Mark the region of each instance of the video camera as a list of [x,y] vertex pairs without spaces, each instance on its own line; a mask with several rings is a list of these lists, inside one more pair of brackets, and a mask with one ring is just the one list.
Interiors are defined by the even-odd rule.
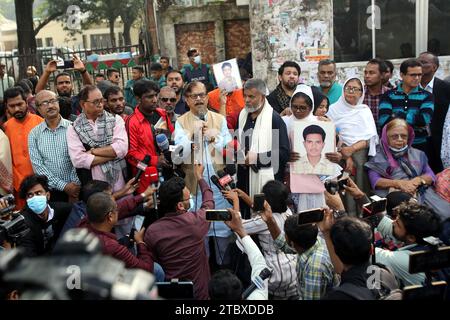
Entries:
[[17,244],[23,236],[25,236],[30,230],[26,223],[24,218],[21,214],[17,213],[13,213],[10,220],[6,220],[0,219],[0,245],[5,241],[6,241],[12,244]]
[[450,291],[448,282],[450,278],[450,246],[442,246],[442,241],[434,237],[428,237],[423,239],[427,245],[414,247],[409,257],[409,273],[413,274],[423,272],[426,274],[426,278],[425,285],[421,286],[409,286],[404,288],[403,295],[404,300],[450,300]]
[[19,290],[21,299],[38,300],[146,300],[158,298],[153,275],[145,271],[137,269],[126,269],[124,262],[115,259],[101,254],[101,245],[99,239],[86,229],[73,229],[66,232],[63,237],[56,245],[52,255],[33,258],[25,258],[21,248],[5,251],[0,256],[0,287],[5,290]]
[[11,213],[15,207],[15,200],[14,195],[10,194],[8,194],[0,198],[0,202],[2,200],[6,202],[8,206],[7,207],[0,210],[0,218]]

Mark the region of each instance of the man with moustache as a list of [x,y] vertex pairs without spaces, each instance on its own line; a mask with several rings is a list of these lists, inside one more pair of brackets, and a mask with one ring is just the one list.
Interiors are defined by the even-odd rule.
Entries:
[[166,77],[166,81],[167,85],[175,90],[177,101],[175,107],[175,113],[179,115],[182,115],[188,111],[189,111],[189,108],[183,95],[183,91],[184,83],[183,76],[181,72],[177,70],[172,70],[167,73]]
[[367,64],[364,71],[365,94],[363,104],[368,105],[372,112],[376,124],[378,121],[378,110],[381,98],[385,92],[389,91],[389,88],[383,85],[383,74],[389,71],[388,70],[387,66],[383,60],[377,59],[371,59]]
[[33,169],[28,150],[28,136],[31,130],[42,122],[45,121],[39,116],[28,112],[26,97],[22,88],[20,87],[12,87],[4,91],[4,101],[7,111],[13,116],[4,125],[5,133],[9,140],[11,148],[12,163],[13,169],[13,186],[16,199],[16,208],[21,209],[26,202],[24,200],[19,198],[20,185],[25,178],[26,177],[33,174]]
[[[245,156],[245,159],[238,159],[239,166],[237,172],[237,187],[252,197],[260,191],[267,181],[274,180],[283,181],[286,164],[289,158],[290,148],[286,125],[278,113],[273,110],[265,95],[266,91],[266,84],[261,79],[250,79],[244,85],[244,92],[245,108],[240,112],[238,124],[236,130],[240,147]],[[241,206],[242,217],[246,219],[250,218],[250,211]]]
[[278,71],[278,76],[279,84],[275,90],[271,92],[267,98],[268,101],[274,110],[279,113],[283,112],[287,108],[289,107],[291,97],[295,90],[299,81],[299,77],[301,72],[301,68],[296,62],[290,61],[285,61]]
[[59,104],[55,93],[47,90],[42,90],[36,96],[36,105],[38,113],[46,120],[31,130],[28,139],[28,149],[34,172],[38,175],[43,175],[47,177],[49,181],[50,195],[50,201],[69,202],[73,203],[78,200],[80,189],[80,183],[68,152],[68,146],[66,134],[70,121],[62,118],[59,112]]
[[[169,141],[173,131],[175,127],[175,124],[179,116],[175,112],[175,105],[177,100],[175,90],[170,87],[166,86],[160,89],[158,96],[158,106],[166,111],[166,117],[159,119],[155,126],[156,130],[164,132],[168,137]],[[171,125],[170,128],[169,121]]]
[[329,98],[330,104],[337,102],[340,97],[342,93],[342,87],[336,80],[336,63],[332,60],[327,59],[319,61],[318,67],[318,74],[319,85],[318,89]]
[[[71,98],[72,102],[72,115],[78,116],[82,111],[80,106],[79,99],[77,95],[73,95],[73,85],[70,74],[66,72],[62,72],[56,75],[54,82],[58,96],[63,97],[67,97]],[[57,70],[57,60],[50,60],[45,69],[36,86],[35,91],[37,93],[42,90],[44,90],[47,86],[50,75]],[[74,64],[74,70],[80,72],[81,76],[82,74],[83,85],[93,85],[92,79],[86,69],[82,61],[75,54],[72,59]]]
[[[231,136],[228,130],[226,120],[224,116],[218,113],[208,111],[208,98],[206,86],[201,81],[193,81],[186,86],[184,94],[190,109],[190,111],[179,117],[176,123],[174,136],[175,146],[183,146],[183,152],[182,159],[183,163],[182,168],[185,173],[185,179],[186,187],[193,192],[195,198],[194,205],[194,211],[197,210],[202,202],[202,196],[197,186],[197,180],[194,173],[194,165],[198,163],[204,165],[203,178],[207,181],[211,181],[211,177],[224,168],[224,162],[222,157],[224,148],[231,140]],[[216,256],[216,261],[218,265],[228,264],[228,257],[226,254],[226,249],[230,241],[231,231],[223,222],[213,222],[207,236],[214,237],[214,241]],[[215,209],[225,209],[231,207],[215,184],[211,183],[210,186],[214,195]]]
[[117,86],[110,86],[104,91],[103,96],[106,100],[105,109],[112,114],[116,114],[122,117],[125,122],[127,116],[133,114],[133,109],[130,107],[125,105],[125,101],[122,89]]

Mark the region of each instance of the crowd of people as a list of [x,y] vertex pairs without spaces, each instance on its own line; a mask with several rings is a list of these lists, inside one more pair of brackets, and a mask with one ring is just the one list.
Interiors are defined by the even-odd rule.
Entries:
[[[317,75],[320,83],[315,87],[300,83],[302,68],[294,61],[285,61],[278,71],[279,84],[271,93],[263,80],[252,77],[248,70],[239,68],[244,88],[231,91],[217,88],[211,66],[202,63],[200,50],[190,49],[187,54],[189,61],[180,71],[172,68],[168,56],[152,64],[148,76],[142,66],[132,67],[132,78],[121,88],[119,71],[115,69],[92,77],[78,57],[73,58],[75,71],[81,74],[84,87],[76,94],[71,74],[57,71],[56,61],[50,61],[40,77],[29,67],[31,81],[25,79],[2,90],[0,114],[0,195],[13,194],[16,208],[23,216],[30,231],[13,244],[5,240],[1,248],[20,247],[30,257],[51,255],[56,242],[71,228],[86,228],[100,239],[104,253],[124,262],[127,268],[139,268],[153,273],[158,282],[180,279],[193,282],[193,299],[241,299],[243,291],[267,268],[271,275],[245,299],[304,300],[335,300],[380,299],[380,292],[369,289],[370,267],[382,264],[393,283],[389,290],[425,284],[425,273],[409,273],[409,253],[428,246],[424,238],[433,236],[450,246],[450,84],[434,77],[440,61],[433,53],[424,52],[416,59],[407,59],[400,66],[401,81],[394,85],[390,81],[394,65],[388,61],[373,59],[368,62],[362,75],[340,81],[336,80],[336,64],[331,60],[319,61]],[[334,123],[336,148],[331,152],[303,157],[294,148],[295,127],[299,123],[312,124],[302,133],[306,145],[314,136],[321,147],[326,137],[320,122]],[[370,202],[370,194],[388,199],[386,210],[367,218],[362,207]],[[302,225],[299,219],[305,211],[323,207],[324,219]],[[211,220],[207,215],[212,209],[229,211],[231,219]],[[325,186],[343,176],[349,177],[342,189],[335,193]],[[295,162],[308,169],[308,174],[293,173]],[[263,206],[258,209],[254,199],[264,194]],[[321,167],[331,166],[330,175],[321,174]],[[2,210],[10,205],[3,197],[0,204]],[[4,69],[0,64],[0,79],[4,79]],[[48,83],[51,76],[55,79],[52,87]]]

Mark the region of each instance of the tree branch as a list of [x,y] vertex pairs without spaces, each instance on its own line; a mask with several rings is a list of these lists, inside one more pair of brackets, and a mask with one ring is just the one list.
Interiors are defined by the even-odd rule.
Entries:
[[61,11],[60,12],[56,12],[49,16],[39,23],[39,25],[35,28],[34,33],[35,37],[39,32],[43,27],[44,27],[50,22],[63,15],[65,13]]

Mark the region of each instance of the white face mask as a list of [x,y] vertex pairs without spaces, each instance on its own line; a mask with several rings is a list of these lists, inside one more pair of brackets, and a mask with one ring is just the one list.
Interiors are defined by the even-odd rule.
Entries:
[[200,55],[195,57],[194,58],[194,63],[199,64],[201,63],[201,56]]

